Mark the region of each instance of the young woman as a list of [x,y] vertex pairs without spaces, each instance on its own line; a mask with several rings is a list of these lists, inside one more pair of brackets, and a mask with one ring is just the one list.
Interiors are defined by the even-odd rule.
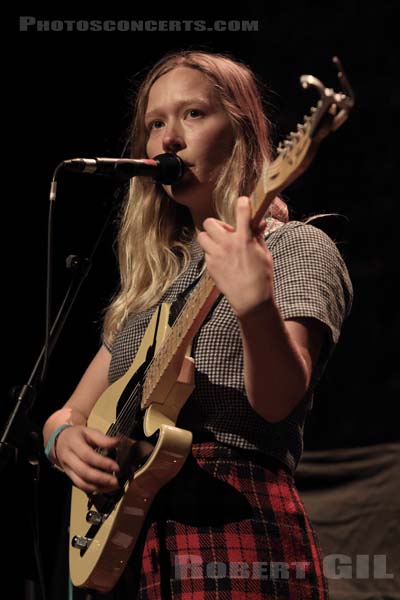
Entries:
[[[269,128],[253,73],[245,65],[218,54],[187,51],[165,56],[148,74],[137,95],[131,138],[132,158],[151,157],[168,152],[177,154],[187,166],[183,178],[173,185],[162,185],[145,178],[133,178],[121,220],[119,239],[120,288],[108,309],[104,324],[103,343],[67,404],[49,417],[43,431],[51,460],[64,470],[75,486],[88,493],[115,490],[117,462],[95,451],[97,447],[113,449],[119,441],[85,425],[93,405],[109,384],[123,375],[131,364],[153,312],[161,302],[186,298],[205,266],[222,295],[191,344],[196,387],[180,413],[177,425],[193,432],[192,452],[181,471],[155,498],[130,564],[132,588],[125,584],[124,598],[225,599],[326,599],[327,593],[319,547],[292,478],[301,455],[303,426],[312,402],[313,390],[340,335],[341,325],[350,307],[352,292],[347,270],[333,242],[318,228],[288,219],[286,208],[277,197],[258,232],[250,229],[251,194],[264,166],[272,161]],[[64,424],[70,426],[53,435]]]

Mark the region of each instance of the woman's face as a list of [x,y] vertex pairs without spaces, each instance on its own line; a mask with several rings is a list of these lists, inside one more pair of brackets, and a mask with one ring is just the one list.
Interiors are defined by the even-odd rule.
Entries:
[[159,78],[151,87],[145,117],[145,122],[148,138],[146,149],[150,158],[162,153],[169,152],[175,153],[183,160],[187,167],[185,174],[181,180],[170,186],[163,186],[167,194],[175,201],[188,207],[192,214],[196,226],[200,228],[204,219],[212,214],[212,192],[220,170],[231,153],[233,144],[233,133],[231,123],[222,106],[218,101],[208,80],[200,71],[185,67],[178,67]]

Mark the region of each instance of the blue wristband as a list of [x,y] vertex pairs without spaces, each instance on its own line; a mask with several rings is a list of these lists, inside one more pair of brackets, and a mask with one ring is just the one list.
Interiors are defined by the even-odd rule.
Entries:
[[49,439],[44,452],[45,452],[46,457],[50,460],[50,455],[49,457],[52,448],[55,441],[58,436],[63,430],[73,426],[70,424],[63,424],[54,430]]

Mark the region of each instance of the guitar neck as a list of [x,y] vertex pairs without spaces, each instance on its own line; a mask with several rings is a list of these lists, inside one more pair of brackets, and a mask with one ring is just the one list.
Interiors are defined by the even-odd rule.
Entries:
[[142,393],[142,408],[146,408],[155,389],[172,362],[176,360],[181,362],[191,342],[203,323],[215,301],[218,297],[219,293],[215,285],[208,272],[205,271],[187,301],[184,307],[171,328],[164,342],[149,366],[143,386]]

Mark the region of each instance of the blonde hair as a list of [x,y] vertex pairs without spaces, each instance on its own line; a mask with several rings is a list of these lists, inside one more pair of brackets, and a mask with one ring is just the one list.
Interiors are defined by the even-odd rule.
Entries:
[[[233,225],[235,217],[235,207],[238,196],[251,194],[260,175],[264,164],[272,161],[272,150],[269,137],[270,124],[263,110],[262,99],[254,74],[247,66],[223,55],[204,52],[182,51],[166,55],[150,71],[138,90],[136,98],[130,137],[131,158],[146,157],[147,134],[144,124],[144,117],[151,87],[161,76],[178,67],[186,67],[198,70],[208,79],[216,95],[231,121],[234,140],[232,153],[221,171],[213,195],[215,211],[219,218]],[[104,338],[110,344],[127,317],[155,305],[174,281],[187,267],[190,261],[190,246],[195,230],[189,210],[170,199],[161,186],[146,178],[132,178],[122,214],[118,239],[118,252],[120,275],[120,289],[108,308],[104,323]],[[287,214],[285,203],[277,199],[270,208],[270,214],[286,222]]]

